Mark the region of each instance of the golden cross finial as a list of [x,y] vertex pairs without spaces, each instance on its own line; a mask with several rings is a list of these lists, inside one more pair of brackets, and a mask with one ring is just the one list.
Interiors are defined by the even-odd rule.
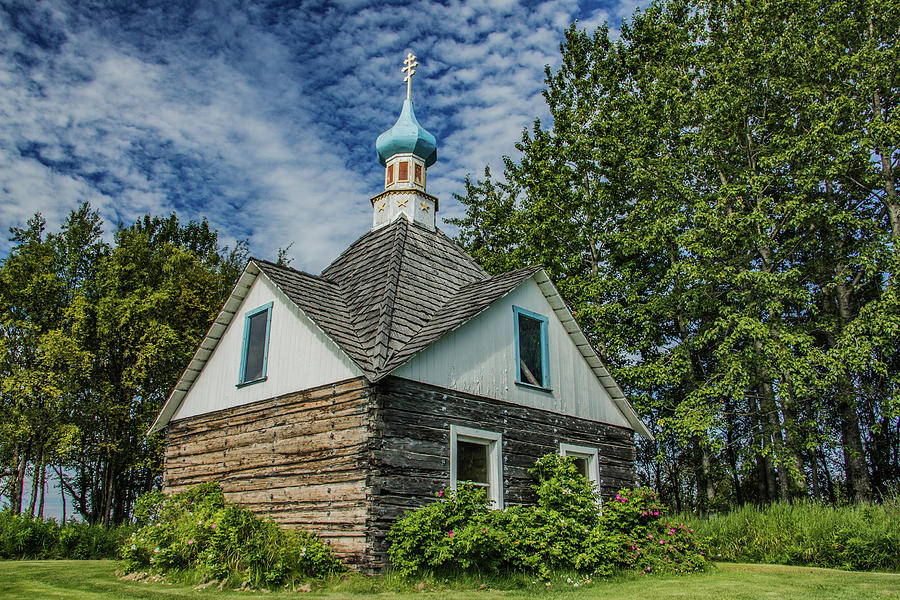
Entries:
[[419,66],[416,60],[416,56],[409,52],[404,62],[405,66],[401,69],[406,74],[404,80],[407,84],[407,100],[411,99],[411,81],[412,77],[416,72],[415,67]]

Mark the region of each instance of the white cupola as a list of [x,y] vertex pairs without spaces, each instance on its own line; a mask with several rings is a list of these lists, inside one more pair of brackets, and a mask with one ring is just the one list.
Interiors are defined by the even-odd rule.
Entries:
[[411,221],[424,226],[430,230],[435,230],[435,214],[438,209],[438,199],[426,193],[426,170],[437,160],[436,138],[419,124],[415,116],[411,94],[411,80],[418,64],[414,55],[410,52],[404,62],[405,81],[407,85],[407,96],[403,104],[400,115],[394,126],[380,135],[376,141],[376,150],[379,162],[385,167],[384,191],[373,198],[373,229],[389,224],[402,215]]

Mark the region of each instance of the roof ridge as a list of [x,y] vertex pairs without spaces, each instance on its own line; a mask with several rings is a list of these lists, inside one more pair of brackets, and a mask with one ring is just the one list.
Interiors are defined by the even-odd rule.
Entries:
[[321,274],[317,275],[290,266],[286,264],[281,264],[265,259],[261,259],[256,257],[250,256],[247,263],[251,262],[262,263],[279,269],[283,269],[291,271],[295,273],[310,277],[327,282],[337,284],[336,281]]
[[394,233],[394,241],[392,245],[390,263],[384,287],[384,295],[380,307],[379,321],[376,332],[374,352],[372,357],[373,367],[376,371],[383,367],[388,362],[394,307],[397,297],[398,285],[403,259],[404,249],[406,244],[408,223],[405,219],[397,219],[404,222],[397,226]]

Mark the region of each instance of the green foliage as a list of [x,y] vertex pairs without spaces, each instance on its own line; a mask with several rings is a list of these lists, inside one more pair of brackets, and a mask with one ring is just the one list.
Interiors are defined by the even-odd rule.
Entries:
[[130,527],[107,528],[97,525],[91,525],[73,520],[60,524],[51,519],[45,520],[32,517],[28,515],[17,515],[8,510],[0,511],[0,559],[22,560],[27,559],[107,559],[116,557],[120,546],[130,533]]
[[323,542],[308,532],[282,529],[274,521],[261,519],[242,507],[226,503],[220,486],[216,483],[203,483],[171,496],[151,491],[136,502],[135,517],[139,527],[122,545],[121,555],[125,572],[148,572],[168,575],[189,572],[204,578],[238,581],[256,587],[270,587],[295,578],[323,576],[339,572],[343,567]]
[[602,515],[603,526],[608,530],[640,537],[646,534],[651,525],[665,517],[666,507],[660,503],[657,493],[647,488],[639,488],[631,490],[627,493],[619,492],[605,504]]
[[14,247],[0,265],[0,495],[6,494],[13,512],[39,513],[40,483],[33,488],[31,507],[24,504],[21,483],[27,472],[39,483],[49,467],[65,480],[63,488],[74,510],[88,523],[124,523],[137,495],[153,487],[161,471],[162,437],[145,435],[161,406],[234,283],[246,257],[246,244],[240,243],[233,249],[220,246],[217,234],[205,221],[182,223],[174,214],[164,218],[146,216],[132,225],[118,227],[112,245],[102,241],[103,225],[98,213],[85,203],[67,217],[59,232],[46,232],[46,222],[38,213],[21,228],[12,228]]
[[[897,175],[900,155],[900,75],[900,3],[896,1],[775,0],[767,2],[661,0],[641,7],[614,38],[606,26],[587,32],[574,25],[566,31],[559,68],[547,68],[545,95],[553,126],[536,121],[516,146],[521,158],[505,160],[504,177],[467,181],[458,239],[490,273],[540,263],[570,303],[581,326],[652,429],[657,441],[644,443],[643,465],[670,503],[692,502],[700,511],[757,497],[762,502],[814,494],[836,498],[838,485],[857,503],[886,495],[900,472],[900,363],[896,349],[900,343],[900,201]],[[843,470],[826,486],[813,489],[835,456],[843,456]]]
[[683,516],[696,531],[696,535],[707,543],[713,558],[729,561],[754,562],[825,567],[858,570],[900,571],[900,504],[895,502],[871,506],[831,506],[813,502],[795,502],[794,504],[776,503],[762,508],[748,505],[722,514],[701,518],[688,515]]
[[389,554],[392,566],[404,577],[427,571],[471,572],[527,572],[547,580],[554,572],[575,571],[591,576],[608,576],[619,570],[687,572],[703,569],[707,560],[704,552],[695,542],[689,530],[676,523],[663,522],[658,497],[648,489],[622,490],[601,509],[594,486],[578,472],[571,457],[549,454],[540,459],[531,471],[537,480],[533,487],[538,497],[537,506],[514,506],[499,510],[489,510],[483,489],[464,484],[456,491],[439,491],[437,501],[406,514],[391,528]]

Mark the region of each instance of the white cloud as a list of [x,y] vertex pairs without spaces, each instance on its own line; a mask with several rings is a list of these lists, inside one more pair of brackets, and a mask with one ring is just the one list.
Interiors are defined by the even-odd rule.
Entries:
[[[370,196],[380,191],[380,168],[374,158],[374,137],[394,123],[402,100],[401,60],[408,49],[419,54],[420,68],[413,85],[418,118],[439,139],[439,162],[429,171],[429,191],[442,197],[441,215],[458,215],[460,207],[451,200],[467,172],[479,177],[486,163],[501,174],[500,156],[512,153],[523,128],[546,114],[541,94],[544,64],[557,64],[562,31],[576,16],[593,25],[611,14],[613,20],[633,11],[633,1],[581,10],[575,0],[545,0],[527,8],[512,0],[385,5],[364,0],[324,6],[308,3],[287,7],[215,2],[122,12],[99,7],[86,14],[76,5],[58,2],[0,9],[0,53],[12,59],[0,64],[0,226],[21,225],[36,209],[44,213],[53,228],[83,199],[100,209],[110,230],[119,219],[127,223],[145,213],[164,214],[175,210],[183,220],[206,217],[225,240],[249,237],[253,254],[269,258],[293,240],[294,266],[317,272],[371,224]],[[0,240],[0,256],[10,247]]]

